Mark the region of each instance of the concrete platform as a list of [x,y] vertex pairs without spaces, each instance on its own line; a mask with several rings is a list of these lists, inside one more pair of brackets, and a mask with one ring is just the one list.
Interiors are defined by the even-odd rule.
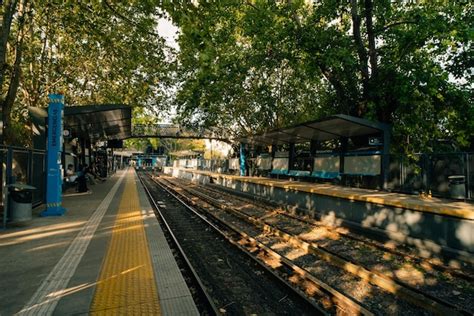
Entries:
[[[35,209],[33,219],[23,227],[9,228],[0,232],[0,315],[51,315],[89,314],[94,300],[97,300],[98,286],[103,285],[111,293],[112,299],[128,293],[121,293],[120,288],[108,289],[109,279],[119,279],[124,275],[132,275],[137,271],[141,271],[144,264],[126,268],[129,253],[134,252],[119,248],[118,255],[110,265],[116,271],[112,278],[103,279],[105,262],[110,255],[114,237],[124,231],[134,231],[136,227],[141,227],[135,235],[143,239],[145,247],[137,258],[148,257],[152,280],[157,290],[156,305],[160,307],[158,312],[147,309],[154,314],[173,315],[197,315],[198,311],[160,228],[145,194],[134,172],[130,168],[129,172],[121,171],[103,183],[89,186],[91,194],[67,196],[63,198],[63,206],[68,210],[63,217],[39,217],[40,209]],[[134,311],[145,311],[144,306],[150,302],[149,298],[136,304]],[[134,217],[133,221],[120,221],[119,211],[125,217]],[[138,202],[127,207],[130,196]],[[125,288],[131,293],[133,287],[124,283]],[[117,307],[101,307],[111,312]],[[137,189],[132,193],[127,193],[132,187]],[[127,312],[116,308],[116,312]],[[99,314],[106,310],[95,310]]]
[[211,182],[232,190],[273,201],[289,209],[297,209],[332,225],[343,225],[362,230],[369,231],[376,235],[416,246],[424,256],[446,255],[474,263],[474,204],[465,202],[435,198],[425,198],[418,196],[332,185],[273,179],[262,177],[246,177],[207,172],[208,171],[166,167],[164,173],[204,184]]

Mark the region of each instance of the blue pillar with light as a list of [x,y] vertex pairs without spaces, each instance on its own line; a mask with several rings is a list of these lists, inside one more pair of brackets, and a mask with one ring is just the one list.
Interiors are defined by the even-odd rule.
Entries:
[[47,134],[48,138],[47,149],[47,180],[46,201],[47,209],[41,213],[41,216],[58,216],[63,215],[66,210],[62,206],[62,176],[61,153],[63,145],[63,140],[62,136],[63,130],[63,120],[64,96],[60,94],[49,94],[48,121],[48,127]]
[[245,145],[246,144],[242,143],[240,145],[240,174],[241,176],[245,176],[246,174],[246,160]]

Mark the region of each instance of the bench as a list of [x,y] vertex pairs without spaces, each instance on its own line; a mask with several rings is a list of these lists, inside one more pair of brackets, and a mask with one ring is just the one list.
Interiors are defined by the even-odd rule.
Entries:
[[296,170],[291,170],[288,172],[288,176],[297,177],[307,177],[311,175],[310,171]]
[[274,177],[279,178],[281,176],[285,177],[286,176],[288,175],[288,170],[286,169],[272,169],[270,173],[269,172],[270,177]]
[[339,172],[325,171],[314,171],[311,173],[311,177],[318,178],[318,179],[331,180],[339,179],[341,178],[341,174]]

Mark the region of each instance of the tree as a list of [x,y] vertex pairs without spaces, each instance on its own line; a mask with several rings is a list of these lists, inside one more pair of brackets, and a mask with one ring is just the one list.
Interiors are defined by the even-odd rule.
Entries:
[[[11,51],[8,56],[16,56],[15,61],[6,64],[7,71],[3,73],[3,119],[8,133],[13,122],[24,122],[27,117],[27,106],[47,106],[48,94],[56,92],[64,92],[67,104],[78,104],[124,103],[134,107],[144,107],[159,102],[168,84],[166,59],[173,53],[165,48],[163,39],[158,36],[155,31],[158,19],[161,14],[158,7],[153,1],[117,2],[106,1],[85,3],[74,1],[45,1],[23,0],[5,2],[3,16],[12,16],[12,28],[2,27],[2,38],[8,32],[8,46],[15,42],[15,51]],[[20,9],[23,3],[28,10],[27,19],[20,19],[24,15]],[[14,135],[9,134],[5,140],[11,144],[14,140]],[[17,69],[21,76],[16,74],[9,69]],[[17,91],[13,89],[16,81]]]
[[[29,1],[25,0],[19,1],[6,1],[2,7],[2,27],[0,31],[0,36],[1,40],[0,47],[0,95],[1,113],[0,118],[3,122],[0,133],[0,140],[3,140],[4,137],[8,139],[14,135],[12,126],[10,128],[10,117],[13,105],[15,101],[21,77],[21,66],[24,47],[26,28],[31,21],[31,7]],[[10,54],[8,51],[8,43],[11,36],[12,48]],[[6,59],[8,55],[12,55],[13,63],[9,64]],[[6,88],[3,84],[7,82]],[[14,19],[16,22],[14,25]]]
[[339,1],[329,0],[308,3],[304,1],[272,2],[255,0],[243,3],[234,1],[215,3],[201,2],[197,5],[190,3],[165,7],[181,29],[179,40],[181,49],[177,58],[179,87],[175,102],[182,119],[190,124],[219,125],[238,133],[257,133],[263,130],[339,113],[354,115],[393,124],[395,149],[407,152],[434,150],[433,145],[438,138],[451,138],[466,147],[473,132],[472,85],[472,34],[471,28],[473,5],[467,2],[405,2],[362,0]]

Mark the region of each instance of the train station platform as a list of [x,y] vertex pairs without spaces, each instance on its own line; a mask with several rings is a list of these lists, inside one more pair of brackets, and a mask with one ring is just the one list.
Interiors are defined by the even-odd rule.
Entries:
[[213,183],[232,190],[271,201],[291,211],[303,212],[312,217],[317,218],[331,225],[344,226],[376,235],[382,238],[412,245],[420,250],[420,255],[431,257],[439,255],[455,258],[474,263],[474,204],[461,201],[426,197],[382,191],[340,186],[327,183],[314,183],[257,177],[238,176],[191,169],[166,167],[164,172],[170,175],[202,183]]
[[[9,228],[0,232],[0,315],[69,315],[74,314],[195,315],[199,314],[187,286],[160,227],[142,186],[132,168],[118,172],[106,181],[89,187],[93,191],[86,194],[74,194],[63,197],[63,205],[67,210],[64,216],[56,217],[44,217],[34,216],[33,220],[22,227]],[[34,210],[36,216],[42,210]]]

